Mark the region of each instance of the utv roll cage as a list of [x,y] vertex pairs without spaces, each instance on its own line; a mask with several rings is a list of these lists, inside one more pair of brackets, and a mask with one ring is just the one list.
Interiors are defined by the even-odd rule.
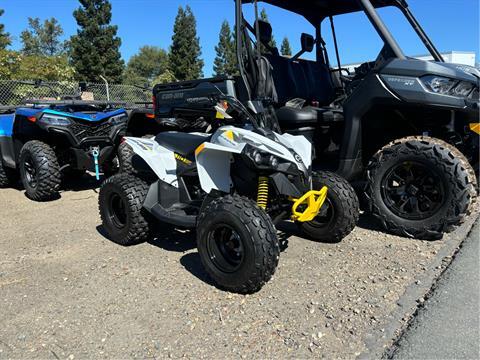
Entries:
[[[247,4],[254,4],[256,8],[258,2],[264,2],[297,14],[301,15],[315,27],[316,32],[317,58],[322,58],[322,42],[321,23],[327,18],[331,20],[336,56],[339,61],[335,31],[332,18],[337,15],[363,11],[366,15],[378,33],[385,45],[385,50],[396,58],[405,59],[406,57],[399,45],[383,21],[378,14],[376,9],[384,7],[391,6],[398,8],[403,14],[432,56],[435,61],[440,62],[444,62],[443,58],[417,20],[409,8],[408,3],[404,0],[234,0],[236,4],[235,18],[236,20],[236,35],[237,53],[240,73],[243,80],[246,85],[249,96],[251,99],[251,89],[248,88],[248,84],[245,67],[241,57],[244,52],[244,43],[243,39],[245,27],[249,28],[254,33],[259,37],[259,28],[253,29],[243,16],[242,5]],[[256,20],[258,20],[258,9],[255,13]]]

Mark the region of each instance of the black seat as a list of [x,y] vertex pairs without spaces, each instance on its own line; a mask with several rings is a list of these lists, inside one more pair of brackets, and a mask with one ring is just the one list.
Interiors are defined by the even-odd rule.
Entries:
[[199,134],[195,134],[176,132],[162,132],[155,137],[155,141],[160,145],[174,152],[186,157],[194,153],[195,149],[203,143],[209,140],[211,136],[208,136]]
[[294,129],[306,127],[314,127],[318,124],[325,124],[344,120],[343,111],[338,109],[334,109],[327,107],[321,108],[309,106],[300,108],[286,106],[278,109],[276,112],[278,120],[282,128],[287,129]]
[[318,121],[318,113],[315,109],[311,107],[299,108],[285,106],[280,108],[276,112],[277,117],[280,124],[283,129],[293,129],[301,127],[315,126]]

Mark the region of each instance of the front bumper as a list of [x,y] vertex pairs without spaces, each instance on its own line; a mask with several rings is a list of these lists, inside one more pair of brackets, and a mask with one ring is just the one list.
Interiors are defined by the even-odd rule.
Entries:
[[311,190],[306,193],[298,199],[291,199],[294,203],[292,207],[292,220],[299,222],[308,222],[313,220],[317,216],[327,197],[328,188],[325,186],[320,190]]
[[44,124],[39,126],[52,135],[66,137],[68,141],[73,147],[80,148],[84,148],[92,146],[107,145],[115,145],[119,143],[121,139],[125,134],[126,128],[126,124],[113,125],[107,122],[100,124],[89,124],[85,122],[75,120],[71,120],[71,125],[60,126]]

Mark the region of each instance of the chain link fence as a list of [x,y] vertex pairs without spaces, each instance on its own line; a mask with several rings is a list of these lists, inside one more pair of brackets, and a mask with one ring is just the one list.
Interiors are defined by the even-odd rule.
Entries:
[[119,84],[109,84],[108,86],[104,83],[88,83],[81,89],[79,83],[71,82],[44,82],[5,80],[0,80],[0,106],[18,106],[24,104],[33,99],[38,100],[51,100],[74,99],[101,101],[121,102],[126,104],[126,107],[143,107],[147,104],[151,104],[151,90],[139,88],[134,86]]

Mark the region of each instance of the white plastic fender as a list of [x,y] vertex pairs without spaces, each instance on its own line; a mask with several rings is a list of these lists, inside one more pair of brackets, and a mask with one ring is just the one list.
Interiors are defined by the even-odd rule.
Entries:
[[196,151],[196,157],[197,169],[201,187],[207,193],[209,193],[215,189],[229,194],[232,183],[230,173],[231,162],[233,153],[241,153],[243,149],[244,145],[236,149],[209,142],[206,142],[201,145],[201,151]]
[[144,160],[161,180],[177,188],[178,188],[178,181],[176,172],[177,164],[174,154],[174,152],[158,144],[154,139],[150,139],[129,137],[124,137],[127,144],[131,146],[134,152]]

